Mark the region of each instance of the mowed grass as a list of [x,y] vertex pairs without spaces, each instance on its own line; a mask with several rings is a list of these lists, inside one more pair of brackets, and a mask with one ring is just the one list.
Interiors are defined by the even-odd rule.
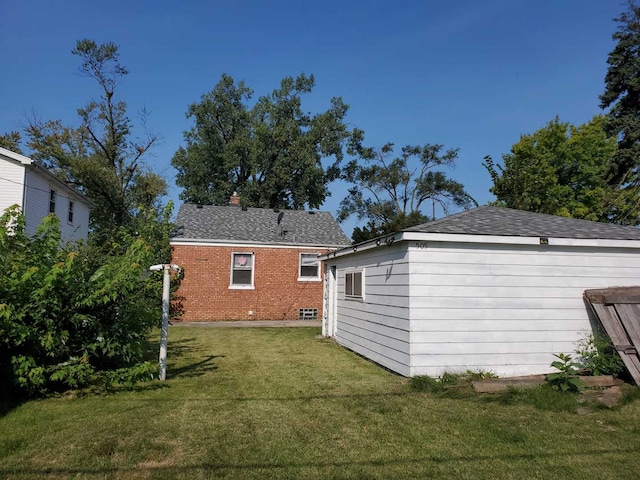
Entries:
[[612,410],[598,410],[589,415],[541,411],[524,404],[504,405],[488,398],[440,398],[424,393],[411,392],[405,379],[388,372],[325,339],[314,338],[320,331],[312,328],[231,329],[175,326],[170,329],[168,381],[147,384],[136,391],[88,397],[69,396],[28,402],[6,411],[0,419],[0,479],[52,478],[175,479],[221,478],[340,478],[348,479],[431,478],[571,478],[582,479],[639,478],[637,457],[640,446],[640,401]]

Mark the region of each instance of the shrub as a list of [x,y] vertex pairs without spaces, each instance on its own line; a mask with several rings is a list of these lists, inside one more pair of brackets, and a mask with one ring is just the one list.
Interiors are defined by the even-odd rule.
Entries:
[[575,368],[581,366],[577,363],[573,362],[570,355],[566,355],[562,353],[554,356],[560,360],[558,360],[551,363],[551,366],[560,371],[557,373],[549,374],[547,377],[548,382],[555,388],[564,392],[577,392],[583,390],[586,386],[584,382],[578,378],[578,370]]
[[616,377],[624,370],[624,364],[618,354],[615,350],[608,336],[600,333],[592,333],[579,341],[577,347],[576,352],[580,357],[580,362],[583,367],[590,370],[593,375],[612,375]]
[[0,219],[0,263],[4,266],[0,281],[0,388],[32,396],[72,388],[79,388],[102,381],[120,369],[133,368],[139,372],[143,353],[143,343],[148,333],[160,317],[160,284],[158,279],[149,276],[147,268],[154,260],[154,253],[143,239],[133,240],[122,254],[97,256],[82,243],[61,248],[59,221],[53,214],[47,217],[32,239],[24,234],[24,217],[14,208],[7,211]]

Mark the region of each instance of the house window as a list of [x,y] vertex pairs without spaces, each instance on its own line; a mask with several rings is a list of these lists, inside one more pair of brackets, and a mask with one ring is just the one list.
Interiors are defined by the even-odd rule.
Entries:
[[299,272],[299,281],[320,280],[318,254],[314,253],[300,253]]
[[50,197],[49,212],[51,213],[55,213],[56,199],[56,197],[57,195],[55,190],[51,189],[50,192]]
[[68,222],[69,224],[73,224],[74,208],[74,202],[71,200],[69,200],[68,217]]
[[229,288],[253,288],[253,277],[254,253],[232,253],[231,283]]
[[345,297],[354,298],[363,298],[363,271],[354,271],[345,273]]

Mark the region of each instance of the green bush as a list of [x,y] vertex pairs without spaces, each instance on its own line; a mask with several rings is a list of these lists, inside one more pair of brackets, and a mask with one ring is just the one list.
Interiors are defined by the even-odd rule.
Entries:
[[571,355],[562,354],[554,355],[558,360],[551,363],[552,367],[556,368],[559,372],[547,375],[547,381],[555,388],[563,392],[578,392],[582,390],[586,387],[585,383],[578,377],[578,370],[575,368],[581,366],[577,363],[572,361]]
[[593,375],[612,375],[616,377],[624,370],[624,364],[618,354],[615,350],[608,336],[600,333],[592,333],[578,342],[576,352],[580,357],[580,362],[583,367],[590,370]]
[[133,368],[135,373],[140,371],[145,337],[160,318],[160,302],[161,288],[158,278],[148,276],[148,266],[154,263],[154,250],[142,239],[132,240],[120,255],[96,255],[95,251],[82,244],[62,247],[58,218],[53,215],[47,217],[33,238],[25,236],[23,216],[13,207],[0,218],[0,263],[4,266],[0,281],[0,389],[31,396],[101,383],[113,384],[113,375],[127,377],[121,369]]

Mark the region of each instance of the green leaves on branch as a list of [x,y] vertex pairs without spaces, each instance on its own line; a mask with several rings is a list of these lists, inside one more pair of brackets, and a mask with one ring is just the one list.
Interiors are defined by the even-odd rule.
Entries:
[[618,140],[618,148],[613,157],[611,168],[611,182],[628,190],[635,198],[635,211],[625,218],[630,218],[636,213],[640,189],[640,6],[634,1],[629,1],[627,10],[615,19],[619,24],[617,32],[613,34],[613,40],[617,42],[615,47],[609,54],[607,63],[609,65],[605,79],[605,91],[600,97],[602,109],[609,109],[605,126],[607,133]]
[[357,157],[349,162],[342,170],[342,179],[353,184],[348,196],[341,202],[337,220],[342,222],[354,214],[360,220],[368,220],[367,225],[363,228],[357,227],[353,234],[353,241],[356,242],[401,230],[427,221],[431,218],[424,213],[425,205],[432,206],[431,202],[439,204],[446,214],[451,208],[470,208],[478,203],[466,192],[462,184],[451,179],[442,171],[433,169],[441,167],[454,167],[458,154],[458,149],[443,150],[443,145],[406,146],[402,148],[400,156],[393,158],[394,144],[388,143],[379,150],[361,147],[356,149]]
[[311,93],[315,83],[314,77],[302,74],[295,78],[285,77],[278,88],[269,95],[262,96],[252,105],[253,91],[242,81],[236,83],[233,78],[225,74],[212,91],[203,95],[200,102],[191,104],[186,115],[194,120],[195,126],[184,133],[185,145],[178,150],[172,160],[172,164],[178,171],[177,184],[183,188],[181,198],[187,202],[225,204],[234,191],[240,195],[244,206],[302,209],[306,206],[317,209],[329,194],[327,183],[337,178],[339,174],[338,164],[343,159],[343,151],[352,135],[344,121],[348,108],[340,98],[332,98],[328,110],[314,115],[302,110],[302,96]]
[[[24,395],[36,395],[58,390],[83,387],[95,383],[127,382],[128,375],[138,375],[141,370],[149,371],[142,365],[145,337],[160,317],[160,282],[148,275],[147,267],[156,262],[156,251],[142,238],[133,239],[121,255],[98,255],[94,250],[82,245],[60,248],[59,221],[55,215],[48,216],[32,239],[24,234],[24,217],[15,208],[7,211],[0,220],[0,262],[3,266],[3,275],[0,284],[0,389],[5,392],[18,392]],[[134,367],[135,373],[124,371]]]
[[510,153],[502,156],[503,165],[496,164],[491,157],[485,157],[484,165],[490,173],[493,183],[491,191],[497,198],[496,205],[523,210],[595,221],[634,224],[638,223],[640,212],[636,198],[609,182],[612,157],[616,151],[615,138],[609,137],[604,129],[605,118],[597,115],[590,122],[576,127],[555,119],[535,133],[521,136],[520,141],[513,145]]
[[34,151],[33,158],[52,168],[57,175],[82,191],[95,205],[91,213],[91,223],[96,243],[101,244],[109,240],[120,226],[135,230],[136,216],[139,208],[160,210],[159,198],[167,192],[166,181],[147,167],[143,159],[145,155],[158,141],[158,136],[148,131],[146,127],[147,112],[143,110],[140,116],[141,121],[133,140],[134,127],[127,113],[127,104],[117,98],[117,88],[123,77],[129,73],[119,62],[118,47],[112,43],[97,44],[91,40],[85,39],[78,41],[72,53],[80,59],[80,73],[95,80],[99,88],[100,97],[77,110],[81,122],[78,127],[65,126],[59,120],[41,121],[34,117],[26,128],[27,146]]

